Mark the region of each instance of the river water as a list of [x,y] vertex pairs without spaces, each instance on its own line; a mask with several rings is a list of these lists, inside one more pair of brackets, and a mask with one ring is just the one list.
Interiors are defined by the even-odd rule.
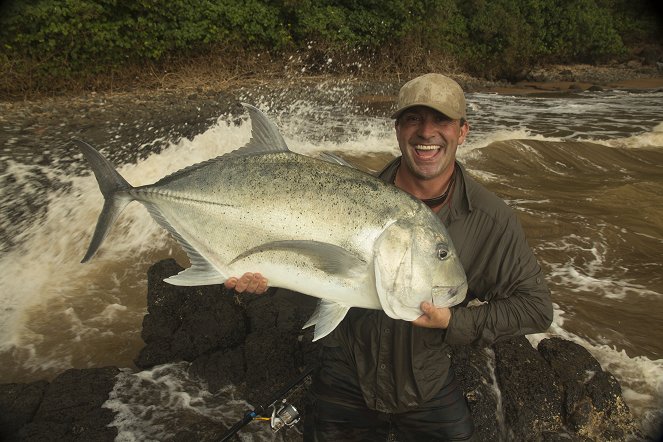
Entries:
[[[481,93],[468,93],[469,140],[459,149],[459,158],[475,177],[517,210],[532,245],[548,277],[555,307],[555,320],[548,333],[529,337],[533,344],[548,335],[558,335],[583,345],[620,380],[625,398],[646,434],[660,425],[663,400],[663,92],[602,91],[539,96],[516,96]],[[186,256],[138,203],[128,207],[91,263],[80,265],[102,204],[102,197],[81,156],[62,142],[68,130],[76,134],[76,127],[63,127],[60,136],[36,147],[25,134],[4,121],[0,165],[0,269],[0,358],[0,382],[25,382],[52,377],[68,367],[133,366],[132,362],[143,344],[139,334],[145,309],[146,271],[153,262],[171,256],[187,266]],[[364,96],[351,83],[324,83],[297,94],[259,88],[238,92],[237,99],[254,104],[273,117],[293,151],[313,155],[322,151],[336,151],[364,169],[377,170],[398,152],[389,113],[393,102],[383,96]],[[218,422],[233,423],[248,406],[229,389],[213,394],[187,376],[181,363],[135,374],[128,371],[122,375],[107,405],[118,412],[119,440],[167,439],[169,434],[193,421],[218,429]],[[106,144],[99,147],[119,166],[120,173],[133,185],[148,184],[178,169],[228,152],[249,141],[250,122],[225,113],[208,121],[198,135],[181,139],[174,130],[153,130],[154,121],[105,122]],[[269,431],[252,430],[257,438],[271,440]]]

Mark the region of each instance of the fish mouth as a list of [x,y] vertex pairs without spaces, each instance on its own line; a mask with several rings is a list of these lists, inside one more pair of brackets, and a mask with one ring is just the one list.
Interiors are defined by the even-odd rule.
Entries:
[[462,284],[453,286],[434,286],[431,290],[431,302],[437,307],[450,307],[459,304],[465,297],[467,290],[467,282],[463,282]]

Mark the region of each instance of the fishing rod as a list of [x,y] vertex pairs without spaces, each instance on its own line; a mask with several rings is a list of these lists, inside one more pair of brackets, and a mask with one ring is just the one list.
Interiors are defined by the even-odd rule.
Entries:
[[243,427],[271,408],[272,410],[270,421],[270,426],[275,433],[286,426],[291,427],[295,425],[300,419],[299,411],[284,398],[289,392],[306,379],[317,367],[315,365],[305,370],[297,377],[274,394],[269,401],[267,405],[260,405],[253,410],[247,412],[243,418],[228,429],[219,442],[224,442],[228,440],[238,432]]

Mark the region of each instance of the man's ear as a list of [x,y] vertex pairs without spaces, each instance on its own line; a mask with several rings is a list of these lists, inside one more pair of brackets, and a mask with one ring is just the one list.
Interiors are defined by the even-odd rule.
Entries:
[[463,144],[470,130],[469,122],[465,121],[464,121],[462,125],[460,125],[460,135],[458,141],[458,145]]

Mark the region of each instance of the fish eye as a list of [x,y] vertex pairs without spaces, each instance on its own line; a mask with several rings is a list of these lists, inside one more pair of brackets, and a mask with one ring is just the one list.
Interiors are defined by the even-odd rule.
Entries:
[[438,259],[443,260],[441,261],[446,260],[449,256],[449,252],[447,248],[444,245],[440,244],[437,248],[437,255]]

